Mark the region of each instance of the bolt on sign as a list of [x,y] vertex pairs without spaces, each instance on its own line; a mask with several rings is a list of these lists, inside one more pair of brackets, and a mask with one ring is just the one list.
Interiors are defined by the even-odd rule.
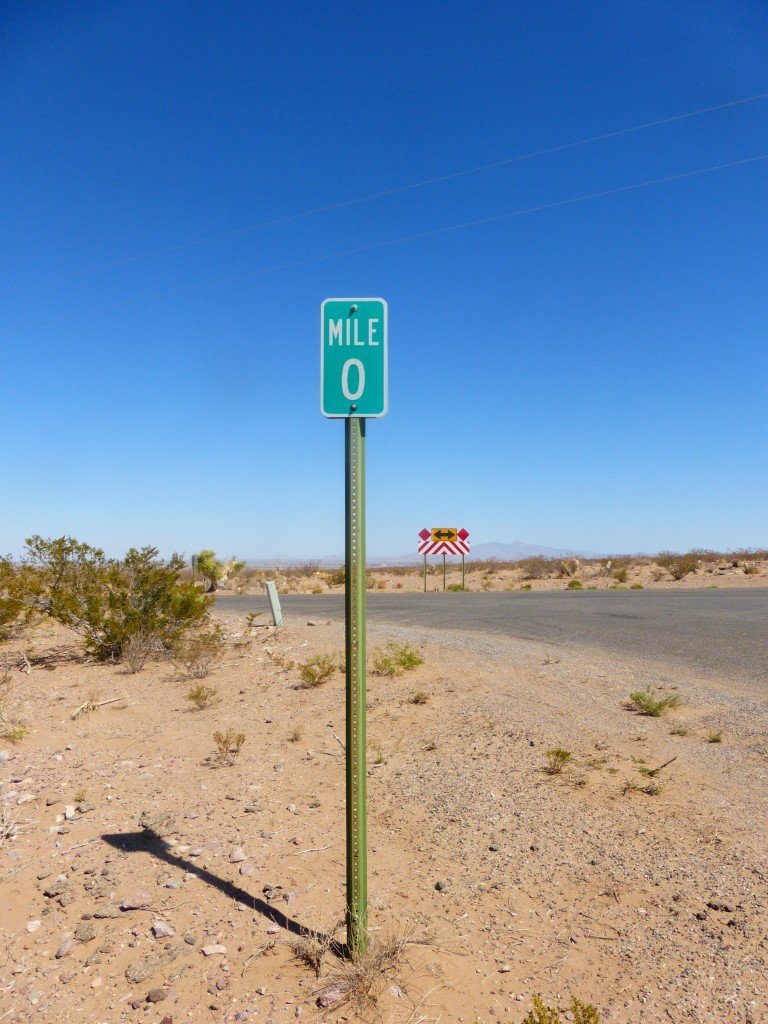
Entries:
[[386,300],[378,298],[328,298],[321,305],[321,411],[326,417],[337,418],[359,417],[377,418],[386,415],[388,400],[387,318],[388,313]]
[[459,555],[469,554],[470,546],[468,542],[469,534],[467,530],[463,528],[459,529],[451,527],[437,527],[430,530],[424,529],[418,534],[419,538],[418,553],[424,555],[446,554]]

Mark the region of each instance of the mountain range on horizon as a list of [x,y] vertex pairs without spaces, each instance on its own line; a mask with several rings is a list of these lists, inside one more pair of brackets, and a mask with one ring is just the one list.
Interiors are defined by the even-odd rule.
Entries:
[[[489,542],[473,545],[470,554],[465,557],[467,562],[488,560],[513,561],[530,557],[602,557],[599,553],[554,547],[515,540],[510,543],[498,542]],[[338,566],[344,564],[344,555],[285,559],[279,558],[248,558],[248,564],[262,566],[286,565],[315,562],[321,567]],[[405,555],[368,555],[367,562],[370,567],[420,564],[421,556],[415,551]],[[448,556],[448,561],[459,561],[458,556]]]

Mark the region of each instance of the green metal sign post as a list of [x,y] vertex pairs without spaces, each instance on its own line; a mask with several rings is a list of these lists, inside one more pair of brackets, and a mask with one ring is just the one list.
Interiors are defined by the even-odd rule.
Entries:
[[326,417],[345,419],[345,647],[346,673],[346,822],[347,944],[353,958],[365,952],[367,944],[367,821],[366,714],[366,562],[365,539],[365,419],[384,416],[387,410],[387,306],[383,299],[326,299],[321,306],[321,410]]
[[347,859],[347,922],[348,946],[353,955],[364,953],[367,941],[367,809],[366,720],[366,570],[365,547],[365,420],[355,417],[347,419],[345,426],[346,484],[345,598],[346,712],[346,833]]

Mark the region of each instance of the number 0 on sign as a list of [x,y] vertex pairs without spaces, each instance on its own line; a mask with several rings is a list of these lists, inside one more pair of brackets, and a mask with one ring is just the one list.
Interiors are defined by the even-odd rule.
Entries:
[[378,418],[386,415],[388,398],[387,319],[387,302],[379,298],[328,298],[321,305],[321,412],[327,417],[341,418],[356,417]]

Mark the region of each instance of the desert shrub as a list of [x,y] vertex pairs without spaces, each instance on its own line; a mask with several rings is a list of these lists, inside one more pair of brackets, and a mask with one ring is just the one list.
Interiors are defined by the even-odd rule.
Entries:
[[710,730],[707,735],[707,742],[714,744],[720,744],[723,739],[723,730]]
[[320,654],[312,657],[302,664],[299,669],[301,680],[301,688],[310,689],[321,685],[329,680],[337,672],[338,662],[332,655]]
[[204,710],[218,703],[218,692],[215,688],[203,683],[196,683],[190,689],[187,694],[187,699],[199,710]]
[[547,559],[542,557],[532,557],[527,559],[521,560],[518,564],[518,568],[522,571],[524,580],[533,580],[546,578],[552,575],[559,570],[559,566],[557,562],[551,559]]
[[466,591],[466,587],[457,583],[447,585],[446,590],[449,592],[462,592]]
[[216,758],[220,764],[229,766],[233,765],[242,748],[246,738],[245,734],[229,727],[224,731],[216,731],[213,736],[217,749]]
[[398,645],[394,643],[389,643],[383,648],[375,649],[372,656],[372,674],[389,677],[401,676],[404,672],[423,664],[423,659],[420,654],[408,645]]
[[82,636],[86,650],[100,660],[118,660],[128,638],[141,631],[156,636],[167,648],[188,630],[206,620],[210,601],[198,588],[180,578],[185,563],[177,554],[167,560],[161,559],[156,548],[131,549],[122,560],[108,559],[102,550],[65,536],[51,541],[34,535],[27,540],[24,567],[30,581],[29,600],[34,607]]
[[429,699],[429,694],[424,691],[418,691],[414,693],[410,699],[410,703],[417,705],[424,705],[428,703]]
[[174,662],[187,677],[198,679],[205,678],[223,659],[226,647],[223,627],[217,623],[211,623],[205,628],[188,631],[176,639],[172,646],[172,657]]
[[545,767],[547,774],[554,775],[561,774],[564,768],[572,759],[572,755],[570,751],[562,748],[555,748],[546,751],[547,763]]
[[530,591],[533,589],[531,583],[525,583],[521,585],[520,590],[523,591]]
[[122,655],[121,659],[131,673],[137,673],[142,670],[148,661],[161,657],[166,653],[161,639],[155,635],[144,630],[139,630],[127,638],[122,647]]
[[346,571],[344,566],[337,569],[327,572],[327,581],[330,586],[344,586],[346,579]]
[[743,570],[745,574],[759,574],[760,570],[758,566],[754,565],[745,565]]
[[643,584],[639,583],[635,583],[630,586],[630,589],[637,590],[645,589],[644,588]]
[[645,716],[654,717],[660,717],[668,710],[678,708],[681,703],[679,696],[670,694],[657,697],[649,687],[644,690],[638,690],[630,694],[629,701],[630,708]]
[[208,593],[216,591],[221,583],[231,578],[237,578],[245,566],[245,562],[237,560],[233,557],[227,561],[219,560],[212,549],[204,549],[197,554],[196,559],[197,572],[201,574],[206,582]]
[[615,580],[620,583],[627,583],[629,570],[627,566],[620,566],[612,570],[612,575]]
[[583,589],[582,581],[576,578],[571,578],[567,585],[567,589],[572,590],[579,590]]
[[578,1024],[600,1024],[600,1015],[597,1009],[592,1005],[584,1004],[574,997],[572,999],[568,1016],[563,1018],[558,1009],[549,1007],[537,995],[533,997],[534,1007],[521,1022],[521,1024],[565,1024],[566,1020]]
[[38,589],[38,580],[33,570],[27,565],[14,563],[10,556],[0,558],[0,642],[16,636],[35,615],[35,600]]
[[7,672],[0,679],[0,738],[13,742],[18,742],[28,734],[29,730],[28,724],[22,714],[22,705],[12,699],[12,678]]
[[560,561],[559,575],[564,578],[574,576],[578,569],[580,563],[578,559],[565,559]]
[[695,572],[697,567],[697,560],[694,553],[686,555],[680,555],[669,552],[662,552],[656,559],[658,565],[665,569],[671,574],[674,579],[678,581],[682,579],[688,574]]

